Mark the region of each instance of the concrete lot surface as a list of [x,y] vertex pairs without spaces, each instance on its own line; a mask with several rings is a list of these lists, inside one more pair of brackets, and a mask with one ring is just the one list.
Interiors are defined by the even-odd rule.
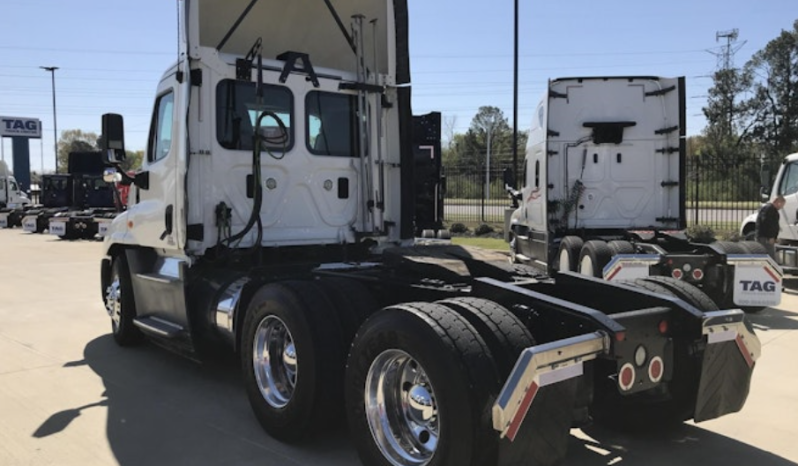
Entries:
[[[99,263],[102,247],[100,242],[69,242],[45,235],[27,235],[18,230],[0,230],[0,455],[0,466],[32,465],[303,465],[326,466],[360,464],[345,431],[327,435],[301,446],[285,445],[271,439],[262,431],[250,411],[235,358],[228,357],[201,366],[149,344],[133,349],[118,348],[110,335],[110,322],[100,301]],[[667,434],[635,436],[621,435],[595,427],[573,431],[567,465],[735,465],[784,466],[798,463],[798,292],[788,290],[780,306],[752,317],[763,345],[763,355],[756,367],[749,401],[741,413],[697,425],[689,424]]]

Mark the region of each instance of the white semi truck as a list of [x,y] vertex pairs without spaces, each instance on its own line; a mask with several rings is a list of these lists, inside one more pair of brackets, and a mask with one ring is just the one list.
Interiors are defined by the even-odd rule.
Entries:
[[523,169],[522,190],[512,192],[520,205],[511,218],[511,252],[515,260],[532,264],[549,271],[572,271],[609,280],[647,280],[661,283],[665,276],[699,287],[721,307],[739,307],[752,312],[780,303],[782,271],[760,244],[750,241],[735,243],[726,241],[702,244],[689,241],[685,234],[685,78],[634,76],[567,78],[552,80],[538,107],[531,131]]
[[[239,355],[245,387],[254,415],[271,436],[289,442],[345,422],[364,466],[440,466],[547,465],[563,461],[571,427],[592,418],[629,426],[708,420],[742,409],[761,345],[740,309],[719,310],[702,292],[688,285],[654,289],[644,284],[621,285],[569,272],[546,278],[527,266],[509,264],[505,256],[449,245],[415,243],[414,237],[414,160],[406,0],[344,0],[314,3],[267,0],[180,0],[179,61],[163,75],[157,90],[143,169],[125,180],[132,183],[127,210],[113,220],[105,236],[100,288],[116,342],[127,347],[147,338],[195,360],[229,347]],[[125,156],[122,116],[103,116],[103,146],[112,164]],[[127,175],[108,173],[108,181]]]
[[20,188],[17,180],[4,169],[0,173],[0,228],[11,228],[17,226],[21,226],[21,222],[24,211],[32,204],[29,198]]
[[[763,182],[762,191],[763,201],[769,201],[780,195],[785,198],[785,205],[780,211],[780,229],[776,247],[776,260],[786,274],[798,274],[798,152],[785,156],[771,185],[768,170],[763,171]],[[740,235],[750,240],[755,240],[757,212],[743,219],[740,231]]]

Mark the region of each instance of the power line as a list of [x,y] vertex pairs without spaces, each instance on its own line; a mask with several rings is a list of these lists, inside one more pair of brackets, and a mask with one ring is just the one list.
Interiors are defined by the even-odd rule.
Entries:
[[174,52],[141,51],[127,50],[129,51],[113,50],[85,49],[59,49],[47,47],[30,47],[8,46],[0,46],[0,49],[4,50],[21,51],[37,51],[48,52],[69,53],[92,54],[134,55],[156,55],[173,56]]
[[[662,54],[676,54],[699,53],[704,53],[709,49],[691,49],[689,50],[651,51],[609,52],[604,51],[596,52],[553,53],[545,53],[539,54],[535,53],[529,54],[522,54],[521,57],[536,57],[540,58],[551,57],[570,57],[593,56],[632,56],[636,55],[647,56]],[[445,54],[447,55],[419,55],[411,54],[411,58],[448,59],[477,58],[481,59],[488,58],[512,58],[513,54],[479,54],[457,55]]]

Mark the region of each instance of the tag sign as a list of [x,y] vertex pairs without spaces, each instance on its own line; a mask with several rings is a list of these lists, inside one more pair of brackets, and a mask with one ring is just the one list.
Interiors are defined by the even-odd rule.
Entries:
[[733,294],[733,302],[739,306],[774,306],[780,304],[782,283],[780,279],[777,275],[769,273],[767,267],[759,264],[736,264],[734,278],[735,282]]
[[42,127],[39,119],[0,116],[0,137],[22,137],[38,139],[42,138]]
[[110,226],[110,222],[99,222],[98,225],[98,235],[101,237],[105,237],[107,234],[108,230]]
[[60,221],[52,221],[49,225],[49,233],[53,235],[60,236],[64,236],[66,233],[66,222]]
[[30,233],[35,233],[37,228],[37,221],[36,217],[25,217],[23,220],[23,231]]

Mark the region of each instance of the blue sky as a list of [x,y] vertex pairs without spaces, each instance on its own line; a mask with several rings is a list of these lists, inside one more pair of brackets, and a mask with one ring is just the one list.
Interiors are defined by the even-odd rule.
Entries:
[[[41,118],[45,139],[31,142],[31,169],[53,168],[53,124],[50,74],[38,66],[56,66],[58,130],[80,129],[99,133],[101,113],[114,112],[125,115],[128,149],[144,149],[154,91],[163,70],[176,58],[176,2],[172,0],[138,0],[132,3],[113,0],[2,0],[0,7],[0,115]],[[520,78],[519,129],[525,129],[549,78],[571,76],[636,75],[687,76],[688,134],[699,134],[705,123],[701,111],[716,59],[721,42],[716,42],[716,32],[738,28],[742,46],[735,58],[738,67],[798,18],[798,4],[793,0],[673,0],[666,2],[623,0],[564,0],[552,2],[520,0]],[[440,110],[459,133],[465,131],[479,106],[497,105],[512,119],[513,2],[509,0],[409,0],[414,114]],[[6,162],[11,162],[11,142],[6,138],[4,145]]]

